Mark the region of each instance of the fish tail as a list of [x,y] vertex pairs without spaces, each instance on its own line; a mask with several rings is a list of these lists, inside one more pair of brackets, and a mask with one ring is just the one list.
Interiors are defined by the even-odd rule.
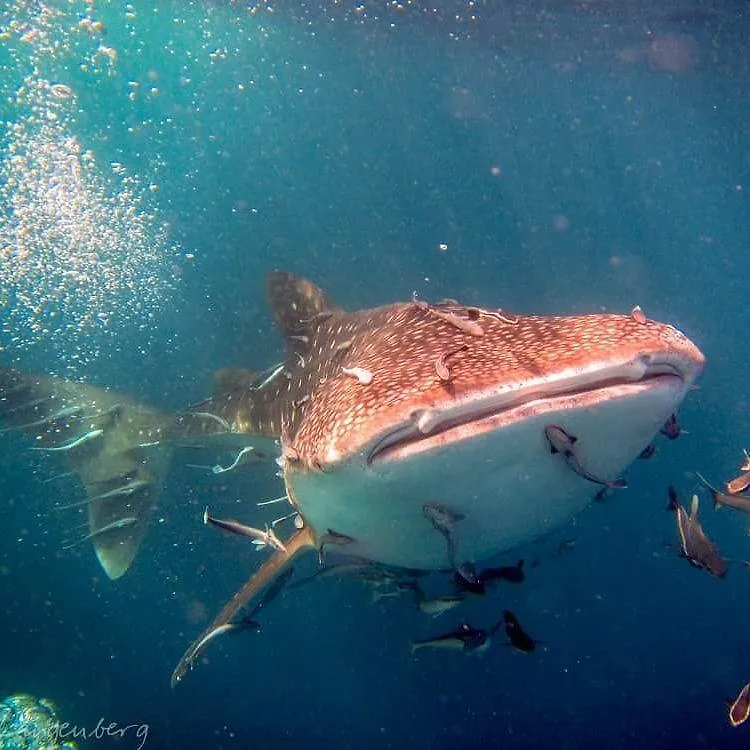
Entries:
[[[24,373],[14,369],[0,367],[0,423],[23,433],[33,441],[33,448],[65,461],[70,474],[76,475],[84,486],[87,500],[68,506],[88,505],[88,535],[100,564],[110,579],[117,579],[126,572],[134,560],[156,506],[175,448],[184,447],[210,448],[232,431],[228,419],[235,407],[233,400],[216,397],[175,415],[135,402],[116,392],[72,380]],[[251,452],[258,458],[267,452],[268,442],[254,435],[240,437],[239,456]]]
[[702,484],[708,489],[710,494],[712,498],[712,502],[714,510],[717,510],[721,508],[721,504],[718,498],[721,494],[719,490],[709,483],[707,479],[703,475],[698,472],[694,472]]
[[112,391],[65,379],[25,374],[13,369],[0,369],[0,421],[15,427],[33,440],[35,449],[64,460],[70,472],[78,477],[85,488],[87,500],[71,505],[86,505],[88,512],[88,534],[100,564],[110,579],[117,579],[126,572],[136,555],[156,503],[171,457],[171,449],[163,442],[169,431],[170,416],[153,409],[134,403]]
[[246,607],[281,575],[299,554],[317,547],[317,541],[310,527],[306,526],[294,534],[284,545],[285,551],[277,550],[248,580],[225,605],[211,623],[193,642],[183,655],[172,674],[171,682],[172,688],[181,680],[194,663],[208,634],[231,621],[240,610]]

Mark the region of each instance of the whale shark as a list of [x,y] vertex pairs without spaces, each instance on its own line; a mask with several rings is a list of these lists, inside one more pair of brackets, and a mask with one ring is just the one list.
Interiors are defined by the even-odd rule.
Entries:
[[31,438],[33,449],[63,456],[87,490],[89,540],[110,579],[122,577],[134,560],[170,464],[192,447],[231,451],[237,457],[231,466],[214,465],[216,474],[245,461],[277,461],[295,530],[285,538],[242,523],[254,518],[220,521],[204,513],[207,524],[248,536],[270,554],[186,652],[172,675],[173,685],[183,677],[214,630],[230,624],[304,552],[336,548],[358,560],[417,570],[462,569],[538,538],[564,525],[585,508],[603,487],[624,491],[621,475],[676,411],[705,366],[703,354],[686,336],[672,326],[648,319],[639,307],[631,313],[558,316],[523,315],[446,300],[435,304],[416,299],[353,312],[340,308],[311,280],[278,270],[267,277],[267,298],[287,348],[285,360],[262,372],[232,367],[217,372],[211,397],[174,415],[105,388],[11,369],[0,370],[0,420]]

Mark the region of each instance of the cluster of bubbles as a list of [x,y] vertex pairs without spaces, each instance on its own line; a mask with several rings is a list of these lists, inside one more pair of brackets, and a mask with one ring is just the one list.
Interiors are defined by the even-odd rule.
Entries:
[[[90,34],[97,23],[87,16],[74,16],[73,27],[66,27],[62,14],[36,2],[16,1],[9,24],[0,31],[6,43],[15,43],[14,61],[24,76],[12,99],[11,118],[5,123],[4,148],[0,155],[0,345],[6,360],[39,345],[63,360],[66,369],[75,369],[97,357],[104,335],[121,333],[124,327],[142,329],[148,338],[160,312],[174,292],[173,262],[179,250],[170,242],[166,226],[144,207],[149,191],[119,163],[102,170],[93,152],[80,142],[73,128],[77,94],[64,82],[47,80],[41,71],[49,59],[74,54],[71,38],[76,32]],[[115,64],[115,51],[99,46],[96,55],[104,48],[108,64]]]

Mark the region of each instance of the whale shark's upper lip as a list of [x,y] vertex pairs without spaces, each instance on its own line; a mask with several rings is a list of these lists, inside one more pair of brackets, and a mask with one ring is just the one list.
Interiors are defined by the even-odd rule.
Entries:
[[[458,427],[474,425],[528,404],[564,397],[586,396],[589,403],[605,400],[623,391],[617,387],[639,384],[644,386],[664,384],[669,380],[677,390],[684,391],[699,375],[703,367],[703,360],[670,353],[664,356],[645,354],[627,362],[603,366],[599,363],[589,368],[578,368],[516,383],[507,383],[469,394],[445,405],[415,410],[408,421],[395,426],[379,436],[367,452],[366,462],[370,465],[394,458],[404,458],[405,446],[412,446]],[[457,438],[467,437],[464,430]]]

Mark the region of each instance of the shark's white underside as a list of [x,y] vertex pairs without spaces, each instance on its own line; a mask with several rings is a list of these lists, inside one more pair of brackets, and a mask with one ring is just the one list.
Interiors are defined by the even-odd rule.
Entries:
[[682,401],[689,386],[678,376],[664,375],[639,382],[602,387],[577,394],[538,399],[477,422],[471,423],[432,439],[430,447],[393,460],[376,461],[369,466],[363,453],[327,472],[295,472],[286,479],[305,521],[320,533],[331,530],[356,540],[345,547],[347,553],[391,565],[427,569],[449,568],[446,541],[424,514],[423,505],[437,502],[466,517],[456,525],[457,561],[480,561],[529,542],[564,525],[585,508],[601,487],[576,473],[561,454],[552,454],[544,431],[548,425],[557,424],[579,439],[575,445],[577,459],[592,476],[613,481],[639,455]]

